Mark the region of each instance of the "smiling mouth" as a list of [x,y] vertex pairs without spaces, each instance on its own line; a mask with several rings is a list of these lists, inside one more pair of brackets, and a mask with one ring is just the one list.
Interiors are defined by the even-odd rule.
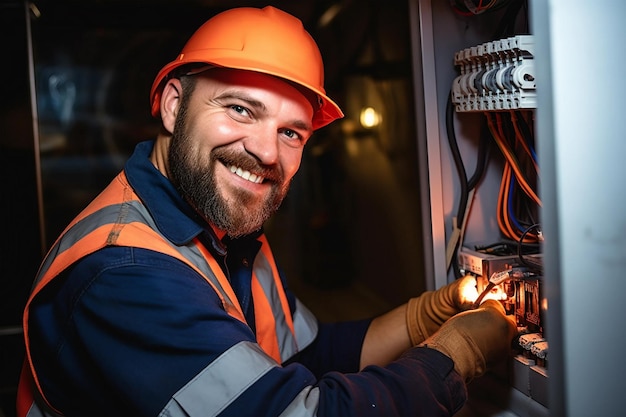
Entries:
[[234,165],[230,165],[229,170],[233,173],[244,179],[253,183],[258,184],[262,183],[264,179],[264,177],[248,172],[250,171],[244,170]]

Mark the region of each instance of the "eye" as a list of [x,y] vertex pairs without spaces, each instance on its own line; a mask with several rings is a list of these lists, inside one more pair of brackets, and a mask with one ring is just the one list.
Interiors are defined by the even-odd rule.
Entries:
[[305,144],[306,139],[303,135],[296,131],[291,129],[286,128],[279,131],[285,138],[286,136],[286,141],[289,145],[297,147]]
[[233,105],[229,105],[231,106],[229,107],[237,113],[243,116],[250,116],[250,113],[248,109],[240,105],[235,105],[237,104]]
[[297,139],[299,138],[299,134],[296,132],[290,129],[285,129],[283,132],[283,134],[293,139]]

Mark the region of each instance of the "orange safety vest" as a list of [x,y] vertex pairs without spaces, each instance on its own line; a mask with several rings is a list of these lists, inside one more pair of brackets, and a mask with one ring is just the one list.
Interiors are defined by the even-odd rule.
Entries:
[[[128,183],[125,173],[121,172],[102,193],[71,222],[55,243],[41,266],[25,309],[23,320],[26,350],[26,356],[18,389],[17,402],[17,416],[25,417],[35,402],[51,414],[57,413],[46,401],[31,359],[28,328],[29,308],[32,301],[43,288],[66,269],[80,259],[104,247],[114,245],[149,249],[169,255],[184,262],[196,271],[210,284],[221,299],[223,307],[228,314],[244,323],[246,319],[228,279],[215,259],[200,241],[196,238],[186,246],[178,247],[161,235],[156,228],[150,215]],[[257,342],[266,353],[280,364],[298,351],[293,321],[287,299],[273,256],[266,238],[263,234],[259,239],[262,245],[253,266],[251,289],[253,296]],[[277,294],[281,305],[271,305],[272,294]]]

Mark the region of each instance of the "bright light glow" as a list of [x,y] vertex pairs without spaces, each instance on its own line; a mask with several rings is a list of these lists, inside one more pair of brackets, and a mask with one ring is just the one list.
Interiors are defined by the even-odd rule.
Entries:
[[466,275],[460,285],[461,301],[462,305],[466,304],[470,305],[475,302],[479,295],[477,289],[477,283],[475,278],[470,275]]
[[[473,304],[478,298],[480,294],[479,294],[476,280],[469,279],[466,276],[460,286],[461,302],[462,305],[466,305]],[[506,300],[508,297],[502,286],[503,285],[496,285],[485,295],[481,302],[491,299],[491,300],[502,301]]]
[[319,20],[318,24],[320,27],[324,27],[329,25],[335,18],[341,10],[342,9],[342,5],[338,4],[334,4],[336,5],[333,5],[323,13]]
[[365,128],[372,128],[379,125],[381,121],[381,117],[379,113],[372,107],[362,108],[360,115],[360,121],[361,125]]

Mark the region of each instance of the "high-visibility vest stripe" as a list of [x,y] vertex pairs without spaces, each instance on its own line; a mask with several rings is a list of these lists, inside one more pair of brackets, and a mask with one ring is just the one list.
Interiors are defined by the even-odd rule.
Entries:
[[[240,394],[256,382],[277,365],[257,344],[246,342],[240,342],[225,352],[197,375],[187,384],[177,392],[159,414],[160,417],[182,417],[197,416],[208,417],[215,416],[222,412],[238,398]],[[282,417],[314,417],[317,413],[319,402],[319,388],[308,385],[296,396],[281,414]]]
[[160,413],[159,416],[177,417],[200,416],[215,416],[237,399],[239,395],[270,370],[278,365],[257,345],[249,342],[240,342],[222,354],[176,393]]
[[318,326],[316,317],[313,314],[308,308],[297,299],[296,302],[295,312],[293,316],[294,333],[300,350],[312,343],[317,335]]
[[320,391],[319,387],[310,385],[306,387],[300,392],[298,394],[285,410],[278,417],[316,417],[319,406]]
[[[278,272],[276,264],[268,242],[266,236],[262,235],[259,239],[262,243],[261,249],[260,253],[262,253],[268,261],[268,265],[271,269],[271,273],[268,275],[273,277],[277,280],[276,285],[282,289],[282,284],[279,279],[280,275]],[[284,291],[279,291],[277,294],[279,298],[283,311],[289,311],[289,307],[288,302],[286,295]],[[294,333],[294,327],[291,315],[286,315],[284,318],[292,334]],[[277,302],[272,304],[278,306]]]

